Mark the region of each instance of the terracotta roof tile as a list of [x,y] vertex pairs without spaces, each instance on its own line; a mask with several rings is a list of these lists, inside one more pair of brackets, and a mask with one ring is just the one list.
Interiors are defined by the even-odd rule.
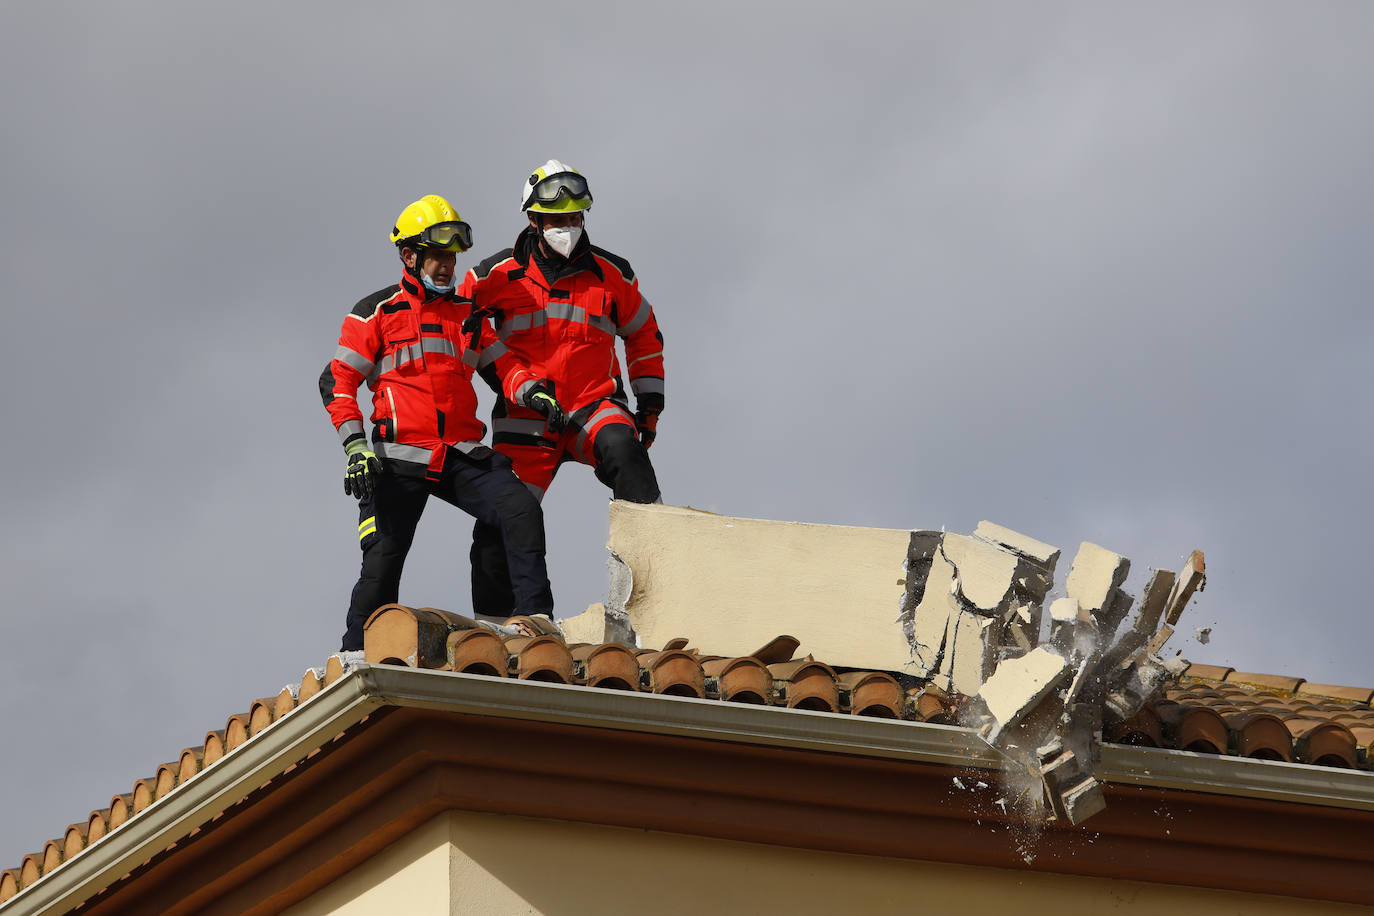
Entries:
[[87,844],[94,843],[106,834],[109,829],[107,817],[109,809],[92,811],[88,819]]
[[274,706],[273,713],[274,720],[280,718],[296,708],[299,689],[296,685],[285,685],[277,696]]
[[1225,679],[1227,684],[1235,684],[1262,689],[1291,696],[1304,681],[1302,677],[1296,677],[1232,671]]
[[561,639],[553,636],[542,635],[534,637],[522,636],[505,638],[505,649],[514,661],[513,673],[518,679],[567,684],[573,683],[573,661],[570,651]]
[[249,735],[247,714],[237,713],[228,717],[223,732],[224,750],[226,754],[231,752],[248,740]]
[[[578,644],[571,648],[574,665],[573,679],[590,687],[628,691],[639,691],[640,671],[636,656],[628,647],[618,643],[600,644]],[[474,633],[481,631],[468,631]]]
[[248,715],[248,732],[250,736],[255,735],[273,723],[277,701],[276,697],[256,699],[251,706]]
[[111,800],[107,822],[109,830],[113,831],[122,825],[132,814],[132,795],[127,793],[114,796]]
[[774,690],[772,676],[763,660],[752,656],[730,658],[716,658],[703,661],[703,671],[706,677],[707,695],[728,702],[746,703],[756,705],[766,705]]
[[1298,696],[1306,696],[1338,699],[1368,705],[1374,700],[1374,688],[1362,687],[1351,687],[1308,683],[1304,682],[1297,690]]
[[300,685],[297,697],[298,703],[303,703],[319,692],[323,687],[324,668],[308,668],[304,674]]
[[19,867],[19,888],[23,890],[38,880],[42,874],[41,864],[42,860],[42,853],[31,853],[24,856]]
[[155,799],[155,787],[156,781],[155,777],[145,777],[135,781],[131,794],[132,802],[130,815],[136,816],[152,804]]
[[19,893],[19,869],[10,868],[0,871],[0,903]]
[[[701,662],[695,654],[680,648],[654,653],[641,653],[637,659],[642,670],[641,681],[647,684],[652,692],[661,694],[705,698],[705,676]],[[542,637],[549,640],[555,637]]]
[[1156,709],[1149,706],[1143,708],[1134,716],[1117,724],[1108,730],[1107,736],[1112,742],[1136,746],[1151,747],[1160,747],[1164,744],[1162,719]]
[[207,767],[221,759],[226,752],[225,737],[224,729],[208,732],[204,738],[202,757],[202,766]]
[[1183,672],[1182,679],[1184,683],[1194,680],[1200,680],[1216,682],[1224,681],[1234,669],[1229,667],[1198,664],[1192,664]]
[[72,857],[86,847],[88,840],[89,822],[78,822],[69,826],[64,835],[63,844],[63,854],[64,860]]
[[1207,707],[1194,706],[1185,710],[1177,725],[1177,744],[1180,749],[1203,753],[1225,754],[1229,745],[1229,733],[1225,723],[1220,714]]
[[466,630],[455,630],[446,637],[445,652],[449,669],[463,673],[500,677],[506,677],[509,656],[499,636],[485,629],[475,628]]
[[767,665],[773,678],[775,691],[788,708],[796,708],[832,712],[839,711],[839,686],[833,669],[808,655],[806,658]]
[[53,839],[45,843],[42,855],[42,873],[46,874],[55,869],[64,861],[63,855],[64,841],[60,839]]
[[894,678],[887,674],[867,671],[841,673],[837,679],[840,687],[839,698],[841,710],[856,715],[893,719],[900,718],[905,696],[900,686]]
[[1300,761],[1321,766],[1352,768],[1356,766],[1355,738],[1349,729],[1338,723],[1313,719],[1290,719],[1284,723],[1295,739],[1295,754]]
[[203,748],[188,748],[183,750],[178,762],[178,772],[177,785],[183,783],[199,772],[203,764],[204,753]]
[[1270,714],[1257,712],[1242,712],[1224,717],[1230,736],[1230,745],[1239,756],[1293,762],[1293,749],[1291,734],[1281,719]]

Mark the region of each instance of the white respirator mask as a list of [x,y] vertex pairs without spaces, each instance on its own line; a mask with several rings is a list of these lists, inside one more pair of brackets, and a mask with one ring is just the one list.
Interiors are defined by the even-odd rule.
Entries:
[[542,230],[543,237],[547,245],[561,256],[565,258],[569,257],[581,238],[583,230],[581,226],[569,226],[571,227],[549,228]]

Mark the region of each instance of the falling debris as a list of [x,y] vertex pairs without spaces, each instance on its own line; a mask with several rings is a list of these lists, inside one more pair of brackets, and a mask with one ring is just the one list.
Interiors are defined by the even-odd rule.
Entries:
[[1210,643],[1210,636],[1213,628],[1204,626],[1196,629],[1194,635],[1197,642],[1204,645]]
[[[912,532],[905,568],[905,592],[898,617],[912,648],[912,671],[938,689],[968,697],[964,718],[986,742],[1015,764],[1007,772],[1024,774],[1031,780],[1015,795],[1049,818],[1077,825],[1106,808],[1105,795],[1093,771],[1104,725],[1129,719],[1186,665],[1186,660],[1160,657],[1187,603],[1206,585],[1203,553],[1194,550],[1180,574],[1154,570],[1138,602],[1122,588],[1130,569],[1129,559],[1088,541],[1080,546],[1064,584],[1064,595],[1050,604],[1048,635],[1041,643],[1042,607],[1052,587],[1059,549],[986,521],[971,536],[931,531]],[[1133,626],[1122,627],[1133,605],[1138,609]],[[1198,628],[1198,641],[1206,643],[1211,628]]]

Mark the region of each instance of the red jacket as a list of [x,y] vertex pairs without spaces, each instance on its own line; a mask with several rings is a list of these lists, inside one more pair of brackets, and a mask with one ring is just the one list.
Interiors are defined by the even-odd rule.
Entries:
[[[606,397],[627,402],[615,342],[617,336],[624,338],[628,373],[638,409],[656,413],[663,409],[663,339],[649,301],[643,297],[629,262],[589,243],[584,233],[565,270],[549,282],[534,251],[537,237],[532,227],[525,228],[513,246],[485,260],[467,272],[457,293],[472,300],[474,308],[491,315],[500,339],[529,373],[529,383],[544,377],[554,382],[554,394],[566,410],[573,412]],[[507,400],[518,403],[523,384],[503,385]],[[490,349],[482,357],[483,372],[495,360]]]
[[321,396],[343,444],[364,436],[362,412],[356,398],[359,386],[365,381],[373,396],[372,413],[374,450],[400,473],[438,477],[448,445],[470,454],[485,447],[479,444],[487,428],[476,417],[477,398],[470,381],[481,357],[490,365],[508,396],[533,377],[521,368],[485,321],[470,322],[467,331],[463,326],[472,311],[469,299],[452,295],[437,296],[424,289],[408,270],[400,282],[360,300],[343,322],[335,355],[320,377]]

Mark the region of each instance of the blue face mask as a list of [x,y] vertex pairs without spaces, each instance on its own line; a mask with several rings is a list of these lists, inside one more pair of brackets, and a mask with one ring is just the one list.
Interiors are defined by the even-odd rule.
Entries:
[[445,295],[453,293],[456,287],[451,284],[447,286],[440,286],[435,283],[430,276],[422,274],[421,279],[425,288],[438,295]]

